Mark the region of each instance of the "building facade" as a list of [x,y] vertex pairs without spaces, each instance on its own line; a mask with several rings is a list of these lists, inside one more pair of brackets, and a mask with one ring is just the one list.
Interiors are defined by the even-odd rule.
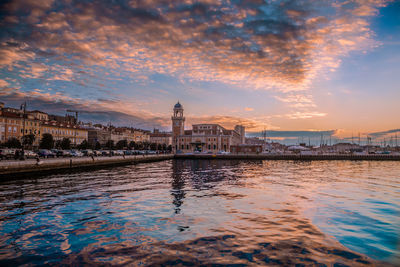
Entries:
[[12,108],[0,108],[0,142],[7,142],[9,139],[14,138],[18,139],[22,144],[23,140],[23,137],[29,135],[33,135],[34,137],[32,146],[37,146],[39,143],[41,130],[40,129],[40,120],[36,119],[33,115],[29,113],[25,113],[21,110]]
[[185,118],[183,115],[183,107],[179,102],[174,106],[172,118],[172,145],[174,153],[203,152],[208,152],[215,153],[219,151],[224,151],[229,152],[231,146],[236,146],[241,144],[245,134],[244,127],[239,125],[234,128],[237,130],[229,130],[217,124],[198,124],[192,125],[192,130],[185,130],[184,127]]
[[41,128],[42,136],[47,133],[53,136],[54,141],[60,141],[67,137],[71,141],[71,145],[76,146],[82,143],[84,140],[88,141],[88,133],[87,129],[81,128],[75,124],[67,124],[54,121],[41,121]]
[[167,146],[172,145],[172,133],[163,132],[159,132],[159,131],[155,129],[152,134],[151,132],[150,134],[150,143],[154,143],[162,145],[164,144]]

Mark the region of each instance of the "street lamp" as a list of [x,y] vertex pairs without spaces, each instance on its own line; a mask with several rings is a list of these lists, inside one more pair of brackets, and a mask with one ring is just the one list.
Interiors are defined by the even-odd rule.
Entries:
[[20,160],[24,160],[24,156],[25,150],[24,151],[25,141],[25,125],[26,109],[26,102],[24,102],[21,106],[21,110],[23,107],[23,127],[22,144],[22,151],[20,156]]

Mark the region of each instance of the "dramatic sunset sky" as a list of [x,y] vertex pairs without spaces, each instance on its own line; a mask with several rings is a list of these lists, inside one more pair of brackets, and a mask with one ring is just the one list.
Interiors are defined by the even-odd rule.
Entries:
[[142,0],[110,1],[66,0],[20,0],[0,2],[0,100],[8,106],[17,107],[26,100],[30,109],[38,109],[55,114],[64,114],[67,108],[83,110],[83,120],[130,126],[148,129],[155,127],[168,130],[170,126],[171,109],[178,100],[184,105],[187,122],[186,127],[198,122],[219,123],[229,128],[238,123],[244,124],[250,133],[268,129],[271,137],[284,138],[296,138],[317,130],[340,138],[369,134],[374,137],[389,137],[400,131],[400,2],[379,0],[321,1],[312,0],[292,1],[268,0],[192,1]]

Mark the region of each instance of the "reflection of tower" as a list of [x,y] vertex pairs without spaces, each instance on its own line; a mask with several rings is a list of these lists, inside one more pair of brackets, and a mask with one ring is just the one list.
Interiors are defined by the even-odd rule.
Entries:
[[176,215],[177,214],[179,214],[181,210],[181,208],[180,208],[183,203],[183,199],[185,198],[185,193],[184,188],[185,184],[184,177],[182,177],[182,172],[184,168],[183,161],[174,161],[173,166],[173,175],[172,186],[171,195],[174,197],[173,202]]
[[171,117],[172,123],[172,132],[173,150],[176,154],[176,152],[179,148],[179,138],[177,138],[181,135],[184,135],[184,123],[185,119],[183,115],[183,106],[178,102],[174,107],[173,112],[173,116]]

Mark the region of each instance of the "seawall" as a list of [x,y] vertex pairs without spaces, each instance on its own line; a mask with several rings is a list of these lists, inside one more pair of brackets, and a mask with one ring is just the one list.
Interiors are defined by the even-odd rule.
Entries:
[[303,155],[295,154],[287,155],[265,154],[228,154],[224,155],[202,154],[191,154],[193,155],[178,154],[173,158],[180,159],[221,159],[228,160],[232,159],[237,160],[370,160],[374,161],[379,160],[385,160],[400,161],[400,155],[371,154],[363,155],[340,154],[324,155]]
[[165,155],[146,155],[128,156],[98,157],[68,158],[42,159],[39,163],[34,159],[22,161],[0,161],[0,177],[11,178],[22,175],[36,174],[40,174],[48,172],[55,172],[69,170],[74,170],[104,167],[158,161],[173,159],[205,159],[209,160],[213,159],[228,160],[361,160],[380,161],[385,160],[396,161],[400,161],[400,155],[340,155],[341,154],[333,155],[280,155],[258,154],[230,154],[224,155],[202,154],[194,154],[190,155],[180,154],[176,155],[170,154]]
[[34,159],[31,159],[23,161],[0,161],[0,177],[12,178],[18,175],[27,174],[42,173],[56,171],[82,169],[102,167],[149,162],[160,161],[174,158],[174,154],[168,154],[166,155],[149,155],[125,156],[101,157],[65,158],[41,159],[39,163]]

